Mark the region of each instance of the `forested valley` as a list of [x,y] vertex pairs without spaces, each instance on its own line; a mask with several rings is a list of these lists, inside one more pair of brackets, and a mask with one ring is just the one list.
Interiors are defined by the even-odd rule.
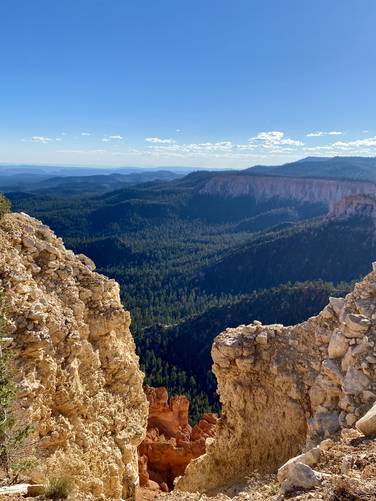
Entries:
[[201,194],[200,189],[212,173],[196,172],[184,177],[123,186],[114,191],[112,185],[105,190],[102,178],[96,192],[91,183],[90,193],[70,188],[69,180],[61,184],[55,182],[33,190],[6,192],[15,210],[24,211],[48,224],[75,252],[84,253],[95,261],[98,271],[116,279],[121,285],[122,302],[132,315],[132,330],[148,384],[167,387],[171,394],[185,394],[191,399],[191,418],[194,422],[203,412],[219,408],[211,366],[210,350],[213,338],[225,328],[249,323],[256,319],[266,323],[297,323],[317,313],[327,304],[329,296],[343,296],[350,288],[352,283],[367,273],[376,255],[373,223],[368,217],[356,216],[339,220],[326,217],[327,208],[323,205],[276,198],[260,201],[244,196],[230,198]]

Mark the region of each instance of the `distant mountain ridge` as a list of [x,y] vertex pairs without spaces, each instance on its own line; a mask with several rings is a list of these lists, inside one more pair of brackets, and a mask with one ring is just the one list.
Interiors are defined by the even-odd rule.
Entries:
[[341,179],[368,180],[376,183],[376,157],[335,157],[331,158],[325,157],[307,157],[301,160],[277,166],[257,166],[246,169],[246,172],[253,174],[264,174],[281,176],[304,177],[317,177]]

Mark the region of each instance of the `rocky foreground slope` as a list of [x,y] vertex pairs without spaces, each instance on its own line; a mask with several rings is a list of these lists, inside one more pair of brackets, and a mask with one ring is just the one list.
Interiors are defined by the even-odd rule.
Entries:
[[364,415],[376,400],[376,271],[372,271],[346,298],[332,298],[329,305],[318,315],[301,324],[291,327],[280,325],[263,325],[258,321],[232,329],[228,329],[216,338],[212,350],[212,354],[220,397],[223,407],[215,442],[208,447],[206,454],[190,463],[184,475],[177,483],[177,488],[184,491],[210,492],[240,481],[255,471],[265,474],[275,472],[285,461],[345,428],[352,428],[360,417]]
[[94,264],[87,258],[66,250],[61,240],[54,235],[50,229],[25,214],[9,214],[0,222],[0,278],[7,302],[6,314],[15,357],[15,378],[20,390],[15,411],[19,421],[33,424],[33,431],[28,440],[28,455],[37,459],[29,477],[34,481],[44,482],[52,477],[68,476],[74,480],[76,488],[75,499],[133,499],[138,478],[137,447],[144,437],[147,419],[147,402],[142,388],[143,376],[139,369],[134,343],[129,330],[130,317],[120,304],[118,283],[94,272]]

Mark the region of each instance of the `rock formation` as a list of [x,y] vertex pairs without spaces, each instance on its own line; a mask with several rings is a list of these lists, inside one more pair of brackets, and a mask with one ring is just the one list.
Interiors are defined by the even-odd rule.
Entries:
[[334,219],[344,219],[355,216],[371,218],[375,224],[376,222],[376,200],[375,196],[359,195],[345,197],[332,207],[328,217]]
[[330,209],[343,198],[356,195],[376,195],[376,186],[373,182],[315,178],[289,177],[245,174],[222,174],[213,177],[206,183],[200,191],[201,194],[231,197],[249,196],[253,198],[257,201],[261,201],[275,198],[293,200],[300,202],[325,204]]
[[189,400],[182,396],[176,396],[169,399],[167,390],[163,387],[153,388],[146,386],[145,391],[149,404],[149,414],[147,434],[139,449],[140,486],[148,486],[150,481],[158,483],[164,491],[172,487],[175,478],[183,474],[187,465],[191,460],[200,456],[205,453],[206,438],[214,437],[217,418],[212,414],[205,414],[198,424],[192,428],[188,423]]
[[30,454],[36,458],[36,465],[30,473],[32,481],[44,482],[51,477],[67,476],[73,478],[77,493],[74,499],[133,499],[138,478],[137,459],[137,447],[144,437],[147,417],[147,402],[142,389],[143,375],[139,369],[134,342],[129,330],[130,315],[121,307],[118,284],[94,272],[94,264],[90,259],[66,250],[61,239],[55,237],[50,229],[25,214],[9,214],[0,222],[0,280],[5,292],[7,304],[6,313],[14,353],[15,379],[20,390],[15,410],[19,421],[33,424],[33,432],[28,441]]
[[179,490],[208,492],[245,477],[252,471],[273,472],[290,458],[313,446],[343,428],[353,427],[358,419],[364,415],[376,400],[376,270],[355,286],[355,290],[344,298],[331,298],[329,305],[318,315],[299,325],[288,327],[279,324],[264,326],[258,321],[232,329],[228,329],[215,339],[212,350],[212,354],[220,397],[223,407],[215,440],[208,448],[206,454],[195,460],[187,468],[185,474],[176,484]]

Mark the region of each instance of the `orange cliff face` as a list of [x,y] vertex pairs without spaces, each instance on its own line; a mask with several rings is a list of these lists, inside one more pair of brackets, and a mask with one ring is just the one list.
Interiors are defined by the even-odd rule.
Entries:
[[205,414],[198,424],[192,428],[188,423],[189,401],[185,396],[177,396],[169,398],[167,389],[163,387],[157,388],[145,386],[145,391],[149,404],[149,417],[146,437],[139,447],[139,474],[141,487],[155,487],[156,482],[162,490],[167,490],[173,486],[174,479],[184,473],[186,467],[191,460],[205,453],[206,447],[206,439],[215,435],[217,418],[214,414]]
[[370,182],[320,178],[289,177],[260,175],[221,174],[210,179],[200,191],[201,194],[222,196],[227,197],[240,197],[247,196],[252,197],[257,201],[262,201],[275,198],[284,199],[292,199],[299,202],[312,203],[320,203],[325,205],[330,209],[342,199],[346,197],[357,195],[376,195],[376,184]]
[[344,219],[355,216],[362,217],[367,217],[372,219],[375,225],[376,223],[376,199],[374,196],[366,195],[355,195],[351,196],[345,197],[339,202],[334,206],[328,215],[329,218],[334,219]]

